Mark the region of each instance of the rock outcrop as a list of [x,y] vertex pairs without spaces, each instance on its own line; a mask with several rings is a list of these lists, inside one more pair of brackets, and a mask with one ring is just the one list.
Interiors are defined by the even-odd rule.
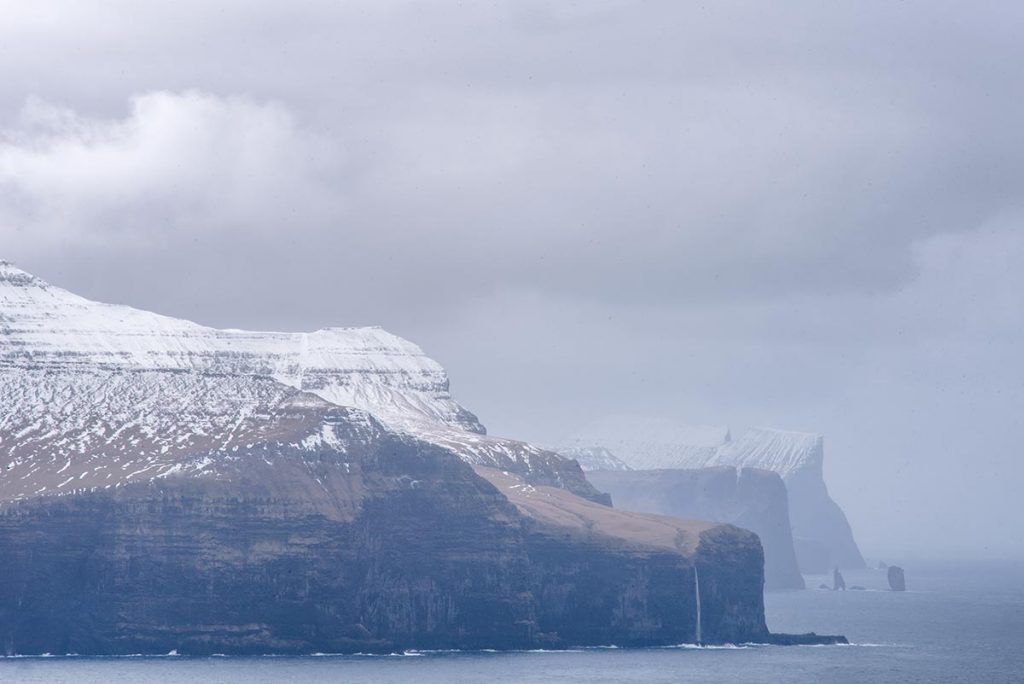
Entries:
[[595,487],[610,494],[615,508],[689,518],[726,522],[758,534],[764,549],[765,561],[765,587],[769,589],[802,589],[805,585],[797,564],[791,533],[786,488],[779,474],[757,469],[720,466],[693,470],[600,470],[588,472],[587,477]]
[[889,566],[887,570],[887,578],[891,590],[901,592],[906,590],[905,574],[903,568],[896,566]]
[[[387,652],[412,648],[526,648],[608,644],[663,645],[702,639],[705,643],[774,640],[763,621],[763,551],[756,535],[734,526],[614,510],[574,463],[531,445],[487,437],[478,421],[451,399],[443,372],[410,344],[372,328],[305,336],[217,331],[135,310],[91,303],[3,264],[0,281],[0,652],[34,654]],[[697,623],[695,575],[700,575],[701,619]]]

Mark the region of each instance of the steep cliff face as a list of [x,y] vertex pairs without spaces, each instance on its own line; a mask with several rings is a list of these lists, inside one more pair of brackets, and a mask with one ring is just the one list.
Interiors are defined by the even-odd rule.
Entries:
[[734,441],[729,442],[717,452],[714,463],[763,468],[780,473],[788,488],[791,523],[801,569],[808,573],[820,573],[837,566],[844,568],[861,568],[865,565],[845,514],[828,493],[823,471],[824,455],[824,440],[821,434],[796,432],[752,427]]
[[693,470],[589,471],[588,478],[598,488],[609,493],[616,508],[681,517],[726,522],[756,533],[764,548],[765,572],[765,587],[771,589],[805,588],[797,563],[791,532],[786,488],[779,474],[757,469],[720,466]]
[[586,481],[578,465],[531,445],[488,437],[447,394],[447,380],[416,351],[377,353],[404,347],[379,331],[329,337],[349,340],[326,361],[310,362],[313,340],[305,339],[293,353],[292,336],[209,330],[142,312],[85,302],[6,265],[0,272],[0,648],[7,653],[283,653],[385,651],[409,648],[502,648],[610,644],[656,645],[692,641],[697,631],[695,572],[701,574],[702,638],[706,641],[765,641],[760,544],[751,533],[724,525],[617,511]]
[[[770,640],[763,616],[764,553],[756,534],[733,526],[711,522],[653,515],[611,508],[581,499],[562,489],[530,486],[515,475],[480,466],[475,471],[506,493],[510,502],[533,522],[530,540],[533,560],[540,565],[542,580],[533,589],[539,600],[541,624],[563,624],[572,636],[569,643],[611,643],[640,646],[656,643],[667,634],[672,635],[665,644],[701,641],[706,643],[733,642]],[[697,609],[695,571],[700,573],[699,591],[701,611]],[[586,579],[582,582],[577,571],[582,570]]]
[[[387,437],[361,455],[324,448],[291,451],[277,447],[238,452],[240,476],[230,479],[176,475],[156,481],[59,497],[37,497],[5,505],[0,513],[0,644],[7,653],[219,653],[286,653],[388,651],[404,648],[522,647],[531,644],[532,607],[524,579],[530,566],[516,513],[498,493],[474,476],[464,462],[433,447]],[[262,460],[273,452],[273,466]]]
[[640,470],[669,469],[697,469],[721,466],[761,469],[777,473],[784,480],[789,496],[789,514],[800,569],[806,573],[822,573],[834,567],[861,568],[864,562],[844,513],[828,493],[823,472],[824,451],[822,435],[766,428],[750,428],[734,440],[726,427],[676,425],[657,420],[623,418],[605,420],[585,430],[560,451],[567,453],[592,445],[605,447],[630,468]]
[[[97,448],[67,449],[62,437],[14,458],[4,472],[0,520],[0,645],[6,653],[286,653],[380,651],[414,648],[499,648],[562,647],[575,644],[669,644],[693,639],[696,621],[691,579],[695,563],[706,567],[704,640],[767,639],[760,596],[760,546],[750,533],[710,524],[622,513],[558,487],[535,486],[507,471],[470,465],[444,448],[392,430],[361,410],[338,407],[270,380],[198,377],[201,387],[190,393],[171,392],[162,398],[167,415],[187,408],[212,418],[195,441],[177,432],[176,424],[159,420],[126,431],[113,424]],[[228,436],[216,428],[232,396],[255,418],[234,423]],[[139,386],[119,373],[96,372],[95,384],[116,391]],[[150,444],[161,455],[145,474],[128,477],[135,470]],[[69,435],[70,444],[87,444],[96,427]],[[53,395],[68,400],[76,390],[65,388]]]

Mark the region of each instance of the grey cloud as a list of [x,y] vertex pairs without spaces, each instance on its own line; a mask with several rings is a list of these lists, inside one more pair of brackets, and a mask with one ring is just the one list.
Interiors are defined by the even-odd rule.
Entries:
[[[950,3],[710,3],[702,7],[671,2],[207,3],[24,3],[8,9],[0,36],[0,240],[3,256],[81,293],[222,325],[283,328],[379,323],[418,341],[450,368],[455,392],[497,431],[546,440],[607,413],[650,412],[697,422],[768,423],[827,432],[832,485],[872,550],[917,543],[920,552],[944,548],[942,525],[977,525],[994,516],[1014,518],[997,494],[1022,470],[1005,456],[1018,449],[1007,426],[1020,399],[1022,366],[1014,352],[1023,332],[1020,279],[1024,112],[1019,6]],[[961,518],[930,521],[916,512],[934,497],[959,497],[964,481],[977,483]],[[1024,554],[1019,514],[1010,541],[961,535],[962,544]]]
[[176,94],[153,92],[133,97],[128,116],[114,120],[92,120],[32,97],[20,111],[18,126],[7,129],[0,144],[0,187],[8,213],[0,230],[6,233],[30,230],[32,235],[21,238],[32,245],[120,242],[135,250],[160,231],[172,233],[257,228],[286,219],[289,205],[302,204],[307,213],[326,213],[329,193],[318,187],[318,143],[296,130],[287,111],[278,105],[253,103],[241,98],[219,98],[194,92]]

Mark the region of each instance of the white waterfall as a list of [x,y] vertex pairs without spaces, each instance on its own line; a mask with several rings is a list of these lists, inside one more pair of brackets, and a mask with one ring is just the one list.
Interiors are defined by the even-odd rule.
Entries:
[[702,643],[701,624],[701,600],[698,570],[696,565],[694,565],[694,577],[696,606],[696,619],[695,642],[698,645]]

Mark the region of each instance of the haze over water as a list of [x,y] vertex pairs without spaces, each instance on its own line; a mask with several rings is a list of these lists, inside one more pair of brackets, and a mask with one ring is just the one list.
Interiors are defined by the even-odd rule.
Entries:
[[[791,682],[798,684],[928,683],[933,684],[1015,684],[1024,672],[1024,653],[1018,643],[1024,631],[1024,568],[1019,564],[913,565],[907,593],[887,592],[882,571],[849,572],[848,583],[867,587],[868,591],[795,591],[766,594],[768,625],[775,631],[800,632],[812,630],[847,633],[853,646],[795,647],[748,646],[736,648],[590,649],[567,652],[523,653],[428,653],[378,657],[148,658],[0,658],[0,681],[90,684],[167,683],[275,684],[279,682],[378,684],[416,681],[422,684],[493,682],[551,684],[568,681],[596,684],[627,682],[651,684],[690,682],[733,684]],[[828,581],[829,577],[808,577],[809,587]]]

